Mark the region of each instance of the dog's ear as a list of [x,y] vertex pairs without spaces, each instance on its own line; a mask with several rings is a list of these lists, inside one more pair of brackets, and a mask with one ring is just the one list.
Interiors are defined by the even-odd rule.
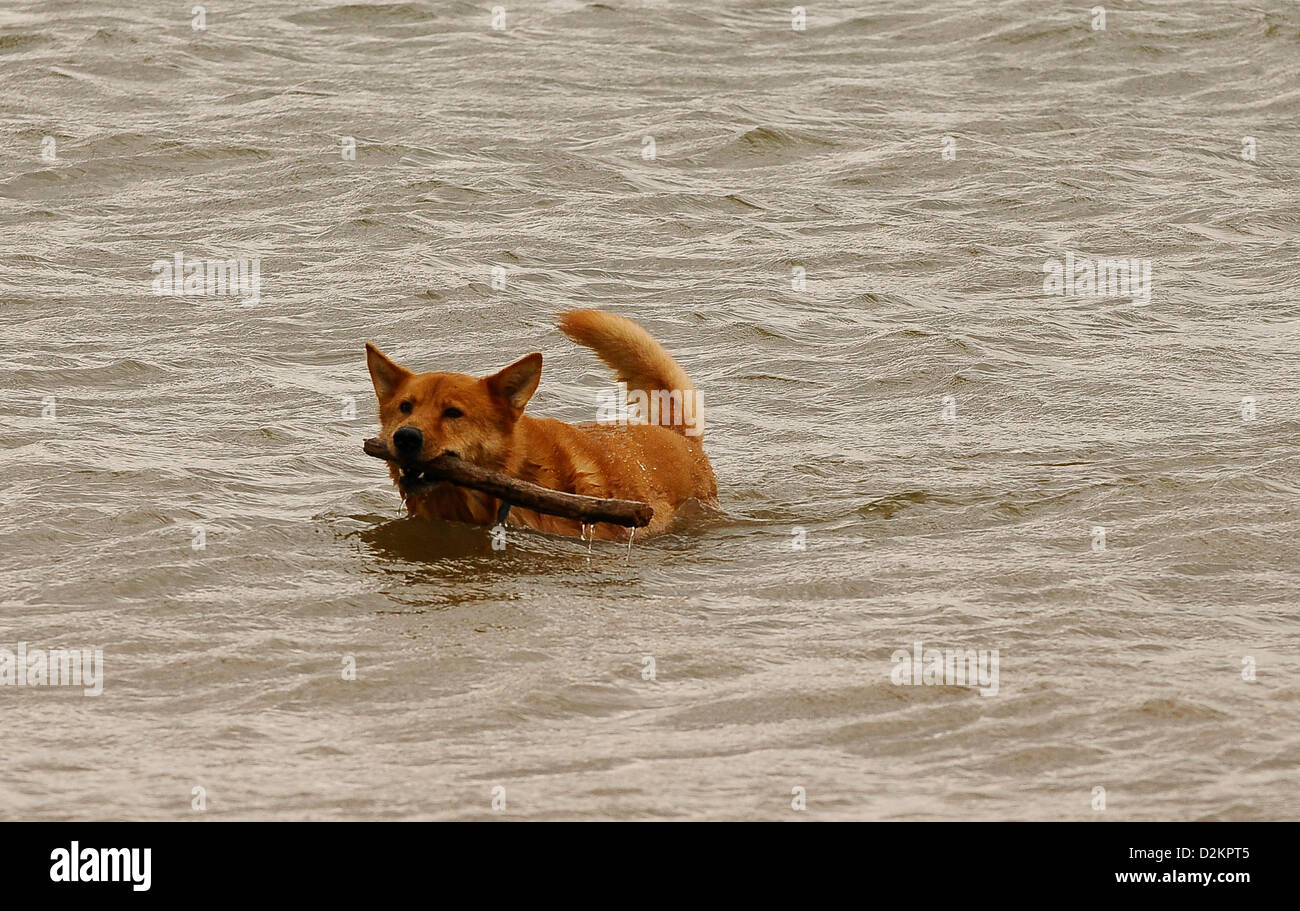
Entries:
[[484,379],[490,392],[495,396],[505,401],[513,410],[517,416],[521,414],[537,388],[540,380],[543,359],[541,353],[532,353],[498,372]]
[[366,350],[368,369],[377,395],[380,401],[385,401],[391,396],[395,388],[406,378],[411,375],[409,371],[392,361],[371,343],[366,343]]

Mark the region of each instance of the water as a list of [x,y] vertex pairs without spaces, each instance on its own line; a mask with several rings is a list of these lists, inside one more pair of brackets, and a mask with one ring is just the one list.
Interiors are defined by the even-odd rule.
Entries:
[[[186,3],[8,2],[0,12],[0,330],[0,647],[102,647],[105,692],[6,686],[2,818],[1294,819],[1300,751],[1298,351],[1300,7],[1281,1],[1125,3],[1096,31],[1085,8],[951,0],[810,5],[802,33],[783,4],[541,2],[509,7],[503,32],[477,3],[208,5],[205,31],[194,31]],[[533,413],[589,420],[609,375],[552,328],[553,313],[571,306],[605,307],[646,323],[704,389],[724,517],[701,517],[632,548],[516,532],[495,552],[485,530],[402,521],[383,468],[359,449],[375,428],[362,344],[369,339],[411,367],[484,373],[536,349],[548,358]],[[1043,263],[1066,254],[1151,260],[1152,302],[1043,294]],[[913,644],[1000,651],[999,691],[891,684],[891,654]],[[259,258],[259,298],[154,296],[151,263],[177,254],[203,259]]]

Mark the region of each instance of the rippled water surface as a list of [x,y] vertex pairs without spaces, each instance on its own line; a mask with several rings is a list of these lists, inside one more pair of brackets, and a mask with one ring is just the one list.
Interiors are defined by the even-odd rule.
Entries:
[[[929,0],[808,4],[806,30],[793,30],[788,3],[510,3],[500,31],[486,3],[210,3],[197,31],[185,3],[10,0],[0,11],[0,647],[102,647],[105,692],[4,686],[0,818],[485,818],[1256,819],[1300,816],[1300,391],[1300,148],[1300,6],[1283,0],[1117,3],[1096,31],[1085,5]],[[554,313],[573,306],[605,308],[643,321],[704,389],[724,517],[698,518],[630,550],[512,530],[506,551],[493,551],[485,529],[404,521],[382,466],[359,451],[376,426],[361,344],[369,339],[414,368],[485,373],[536,349],[548,359],[534,414],[590,420],[607,372],[553,329]],[[1043,293],[1043,264],[1065,255],[1150,259],[1152,302]],[[893,685],[891,654],[914,644],[1000,651],[999,690]],[[153,295],[152,263],[184,257],[260,259],[259,298]],[[807,789],[806,813],[791,810],[793,788]]]

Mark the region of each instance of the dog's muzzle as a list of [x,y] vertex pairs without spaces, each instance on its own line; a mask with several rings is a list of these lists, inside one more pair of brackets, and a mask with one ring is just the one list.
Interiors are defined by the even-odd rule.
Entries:
[[[403,467],[399,479],[399,483],[403,491],[408,494],[418,494],[426,492],[439,484],[446,483],[445,481],[428,476],[419,464],[412,464]],[[448,455],[459,457],[457,453],[449,451],[444,451],[443,455]]]

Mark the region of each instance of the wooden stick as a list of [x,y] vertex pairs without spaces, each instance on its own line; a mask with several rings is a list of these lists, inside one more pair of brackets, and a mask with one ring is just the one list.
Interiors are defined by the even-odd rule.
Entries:
[[632,528],[647,526],[653,517],[653,507],[640,501],[600,498],[553,490],[478,466],[454,456],[446,454],[425,462],[405,463],[395,458],[381,439],[369,438],[362,445],[366,454],[396,464],[405,469],[423,472],[426,476],[483,492],[517,506],[538,512],[577,520],[585,524],[604,522]]

